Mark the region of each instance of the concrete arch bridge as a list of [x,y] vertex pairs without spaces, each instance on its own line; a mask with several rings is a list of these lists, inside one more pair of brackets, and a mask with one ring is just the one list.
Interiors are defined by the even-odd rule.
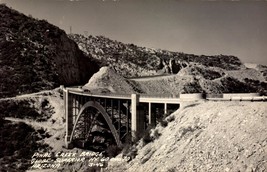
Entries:
[[158,117],[165,114],[174,112],[179,108],[182,101],[190,100],[195,99],[202,99],[201,94],[193,94],[185,99],[182,99],[178,97],[166,96],[153,96],[147,95],[127,94],[123,95],[117,94],[96,94],[77,88],[65,88],[61,86],[63,91],[66,123],[66,129],[65,144],[67,148],[77,146],[85,148],[86,144],[89,140],[94,141],[98,139],[98,142],[104,142],[104,140],[101,141],[101,137],[94,137],[94,133],[99,136],[103,135],[108,136],[107,140],[109,139],[116,142],[117,146],[122,146],[122,143],[128,138],[135,139],[139,137],[149,125],[155,126]]

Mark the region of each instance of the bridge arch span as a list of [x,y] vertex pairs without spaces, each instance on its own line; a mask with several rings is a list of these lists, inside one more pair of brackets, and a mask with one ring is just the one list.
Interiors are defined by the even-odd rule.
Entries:
[[92,107],[98,110],[104,118],[108,125],[114,138],[115,138],[116,143],[120,148],[122,145],[120,138],[116,130],[116,129],[112,123],[112,121],[102,105],[99,103],[95,101],[90,101],[86,103],[81,107],[81,108],[75,121],[73,129],[71,134],[70,141],[71,142],[72,142],[74,133],[75,130],[78,122],[82,114],[85,110],[86,108],[91,107]]

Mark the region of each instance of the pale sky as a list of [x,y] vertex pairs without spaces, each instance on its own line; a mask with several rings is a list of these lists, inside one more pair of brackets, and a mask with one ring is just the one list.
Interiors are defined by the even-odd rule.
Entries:
[[162,0],[0,0],[0,2],[27,15],[31,14],[34,18],[44,19],[66,31],[66,33],[70,33],[70,26],[72,29],[72,33],[77,33],[97,36],[102,35],[114,40],[120,41],[126,43],[133,43],[137,45],[151,48],[155,48],[200,55],[216,55],[221,54],[238,56],[244,62],[248,62],[267,65],[267,1],[250,1],[246,0],[242,1],[202,1]]

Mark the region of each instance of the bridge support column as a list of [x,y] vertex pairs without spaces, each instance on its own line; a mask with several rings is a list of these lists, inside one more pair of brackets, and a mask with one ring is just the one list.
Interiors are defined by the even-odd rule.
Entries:
[[139,105],[139,95],[133,94],[131,96],[131,125],[132,137],[132,141],[134,141],[140,138],[140,135],[143,133],[144,129],[144,110],[140,108],[142,107],[140,106]]
[[73,119],[72,112],[73,114],[72,103],[72,99],[70,95],[68,90],[62,92],[64,92],[65,113],[66,123],[66,128],[65,143],[65,147],[68,149],[72,148],[73,146],[70,140],[71,135],[73,126]]
[[167,114],[168,109],[167,108],[167,103],[164,103],[164,114]]

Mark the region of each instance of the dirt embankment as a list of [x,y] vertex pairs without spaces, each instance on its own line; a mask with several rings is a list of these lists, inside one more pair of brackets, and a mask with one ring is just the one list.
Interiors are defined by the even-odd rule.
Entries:
[[128,163],[115,162],[109,165],[108,171],[136,171],[157,171],[161,172],[168,171],[212,171],[216,172],[227,171],[267,171],[267,109],[266,102],[201,102],[185,106],[174,113],[175,120],[169,123],[166,128],[156,126],[161,136],[153,142],[150,143],[139,149],[137,157]]
[[154,77],[149,77],[138,79],[127,79],[118,74],[113,68],[106,67],[102,67],[98,72],[93,75],[89,81],[85,86],[86,88],[91,90],[94,92],[128,94],[134,93],[147,94],[167,94],[178,95],[181,93],[196,93],[205,92],[209,94],[236,93],[254,93],[256,92],[266,96],[267,92],[267,82],[265,81],[263,76],[260,72],[253,69],[249,69],[230,71],[225,71],[219,68],[211,67],[213,68],[207,68],[203,66],[199,65],[192,65],[194,66],[187,67],[181,70],[178,74],[174,75],[170,75]]
[[58,89],[55,90],[47,91],[9,98],[0,99],[0,147],[1,151],[0,156],[0,171],[24,171],[32,165],[31,162],[32,156],[35,152],[50,151],[59,151],[63,150],[65,130],[64,123],[63,101]]

